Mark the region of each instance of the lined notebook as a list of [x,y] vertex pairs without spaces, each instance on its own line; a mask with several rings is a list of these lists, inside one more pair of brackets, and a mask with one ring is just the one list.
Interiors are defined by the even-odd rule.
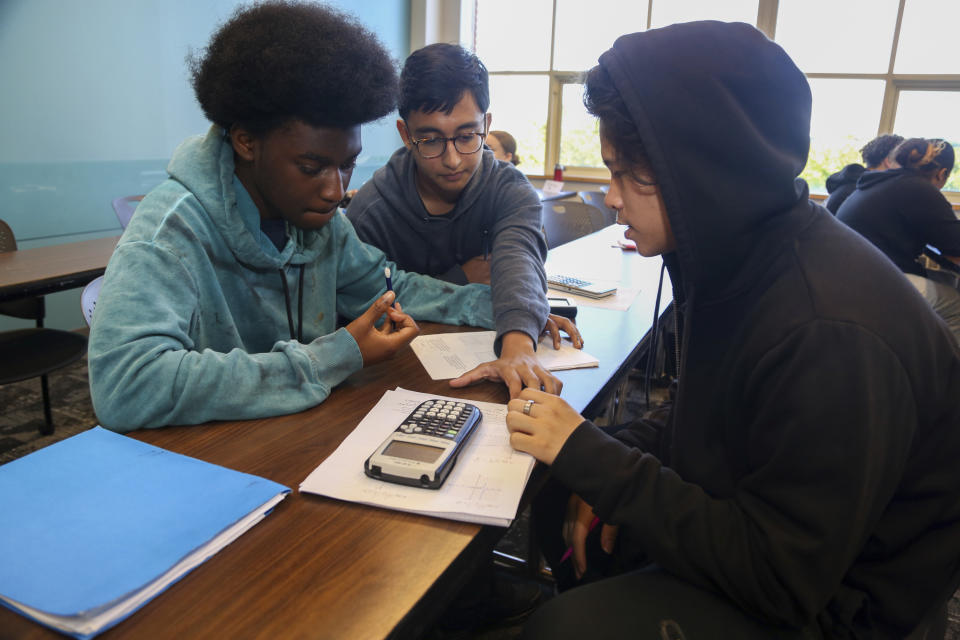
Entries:
[[78,638],[89,638],[118,623],[265,517],[290,490],[274,482],[178,454],[96,427],[0,467],[0,511],[4,523],[0,530],[0,603],[43,624]]

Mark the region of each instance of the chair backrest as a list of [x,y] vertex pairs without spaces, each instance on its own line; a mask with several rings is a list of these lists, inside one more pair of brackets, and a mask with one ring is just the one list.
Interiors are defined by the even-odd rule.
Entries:
[[14,234],[9,225],[4,221],[0,219],[0,252],[17,251],[17,246]]
[[604,200],[606,193],[602,191],[581,191],[577,193],[584,203],[591,205],[601,210],[609,224],[616,224],[616,211],[606,206]]
[[[30,297],[11,300],[0,303],[0,315],[4,315],[24,319],[35,320],[38,327],[42,327],[45,313],[44,297]],[[0,219],[0,252],[17,251],[17,245],[14,234],[10,226],[4,221]]]
[[144,195],[135,195],[116,198],[112,201],[112,205],[122,228],[125,229],[129,223],[138,202],[143,199]]
[[603,214],[600,210],[595,207],[573,200],[562,200],[542,202],[543,225],[548,247],[553,248],[608,226]]
[[92,325],[92,321],[97,299],[101,289],[104,278],[104,276],[100,275],[85,286],[81,294],[81,306],[83,315],[88,327]]

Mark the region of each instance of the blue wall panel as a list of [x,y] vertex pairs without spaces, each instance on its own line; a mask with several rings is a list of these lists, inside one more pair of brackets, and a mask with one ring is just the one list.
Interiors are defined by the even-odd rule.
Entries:
[[[189,50],[204,47],[214,29],[240,4],[234,0],[88,0],[0,0],[0,84],[4,93],[0,108],[0,215],[12,227],[21,249],[119,234],[120,228],[109,202],[116,196],[144,193],[164,179],[166,163],[177,144],[187,136],[206,132],[208,125],[193,97],[184,60]],[[409,3],[405,0],[344,0],[330,3],[354,14],[376,34],[399,61],[409,49]],[[351,185],[357,187],[400,145],[392,116],[363,129],[364,150]],[[79,290],[48,296],[48,326],[68,329],[84,326],[79,311]],[[26,322],[0,317],[0,330],[30,325]]]

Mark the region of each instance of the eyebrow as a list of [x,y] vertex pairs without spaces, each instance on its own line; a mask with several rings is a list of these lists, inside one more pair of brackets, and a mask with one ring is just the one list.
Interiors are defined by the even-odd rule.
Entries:
[[[432,134],[436,134],[442,136],[443,132],[434,127],[420,127],[413,132],[415,136],[419,137]],[[457,133],[467,129],[474,131],[478,129],[482,129],[482,123],[475,121],[474,122],[463,124],[456,128]]]
[[[339,164],[341,163],[327,156],[322,155],[310,152],[306,152],[299,155],[298,158],[313,161],[322,164]],[[359,157],[361,151],[358,151],[357,153],[347,158],[346,161],[354,160]]]

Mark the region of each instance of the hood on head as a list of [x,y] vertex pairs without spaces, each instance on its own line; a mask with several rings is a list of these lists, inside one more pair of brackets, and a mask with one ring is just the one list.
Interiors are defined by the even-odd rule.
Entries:
[[657,178],[678,247],[677,252],[685,285],[721,294],[720,290],[736,287],[761,236],[807,196],[806,184],[797,178],[808,160],[811,95],[806,79],[782,49],[747,23],[691,22],[623,36],[600,57],[599,64],[607,70],[624,101],[639,132]]

